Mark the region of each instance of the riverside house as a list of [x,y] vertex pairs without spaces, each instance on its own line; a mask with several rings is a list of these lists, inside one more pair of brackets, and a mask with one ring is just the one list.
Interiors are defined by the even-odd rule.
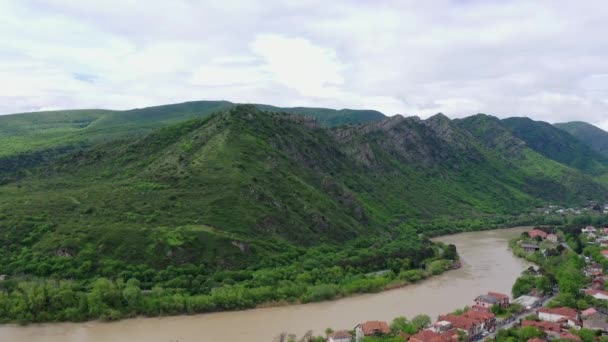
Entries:
[[578,314],[576,310],[568,307],[548,308],[543,307],[536,310],[539,319],[543,321],[553,322],[562,324],[566,325],[570,327],[576,328],[580,327],[580,324]]
[[342,331],[337,331],[329,335],[327,342],[351,342],[352,340],[352,336],[349,332],[345,330],[340,330]]
[[540,249],[538,245],[527,243],[522,243],[521,246],[524,251],[530,253],[538,251]]
[[390,333],[390,329],[387,323],[383,321],[370,321],[360,324],[355,327],[355,338],[356,342],[359,342],[363,337],[376,336],[380,336],[385,335]]

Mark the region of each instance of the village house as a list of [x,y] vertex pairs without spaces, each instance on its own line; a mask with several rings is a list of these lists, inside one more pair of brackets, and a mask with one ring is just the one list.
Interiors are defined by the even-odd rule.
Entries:
[[329,335],[327,342],[351,342],[352,340],[352,336],[349,332],[345,330],[340,330],[342,331],[337,331]]
[[363,337],[372,336],[379,336],[391,333],[390,332],[390,329],[387,323],[383,321],[370,321],[360,324],[355,327],[355,338],[357,342],[359,342]]
[[539,237],[544,240],[545,239],[547,238],[547,233],[541,230],[537,229],[533,229],[533,230],[528,231],[528,236],[533,239],[534,239],[537,237]]
[[608,258],[608,250],[602,250],[601,253],[604,257]]
[[496,317],[493,313],[487,312],[482,312],[470,310],[462,314],[463,317],[470,319],[476,322],[476,324],[479,324],[482,331],[494,331],[496,327]]
[[605,315],[596,311],[596,310],[592,308],[586,310],[581,313],[583,320],[583,328],[594,330],[600,330],[604,332],[608,332],[608,320],[607,322],[608,317]]
[[545,340],[537,337],[535,338],[530,339],[526,342],[546,342]]
[[487,294],[479,296],[475,298],[473,306],[472,305],[473,310],[480,311],[489,311],[493,305],[498,305],[504,308],[509,307],[509,298],[507,295],[495,292],[488,292]]
[[538,245],[526,243],[522,243],[521,245],[522,249],[526,252],[535,252],[539,250],[540,249]]
[[555,234],[548,234],[546,238],[546,240],[556,243],[558,242],[558,236]]
[[596,232],[596,228],[592,226],[588,226],[586,227],[582,229],[581,228],[581,232],[585,234],[594,233]]
[[597,276],[602,275],[603,269],[602,265],[601,265],[597,263],[593,263],[586,267],[585,272],[585,276],[589,277],[593,276],[593,277]]
[[542,303],[542,298],[534,296],[526,295],[522,295],[514,300],[514,303],[516,303],[520,305],[527,310],[540,306]]
[[592,280],[592,284],[591,288],[594,289],[599,290],[603,290],[605,287],[605,281],[603,277],[599,276],[597,277],[596,277]]
[[454,342],[458,341],[458,333],[456,329],[452,329],[443,333],[439,333],[429,329],[423,330],[411,336],[409,339],[410,342]]
[[523,320],[521,324],[522,327],[527,327],[531,326],[536,328],[546,333],[548,337],[553,338],[558,338],[561,330],[561,325],[557,323],[549,322],[537,321],[527,320]]
[[608,293],[607,291],[590,288],[589,289],[585,289],[584,292],[587,295],[594,297],[595,299],[602,300],[608,300]]
[[600,229],[600,234],[603,235],[608,235],[608,228],[606,227]]
[[568,307],[550,308],[543,308],[545,307],[537,309],[537,314],[539,319],[544,321],[553,322],[557,323],[564,324],[570,327],[578,328],[580,325],[578,314],[576,310]]
[[440,321],[445,321],[450,323],[455,328],[465,332],[469,336],[469,340],[473,340],[485,331],[493,331],[496,326],[496,320],[494,314],[487,312],[470,310],[460,315],[455,315],[451,314],[445,315],[440,315],[438,319]]

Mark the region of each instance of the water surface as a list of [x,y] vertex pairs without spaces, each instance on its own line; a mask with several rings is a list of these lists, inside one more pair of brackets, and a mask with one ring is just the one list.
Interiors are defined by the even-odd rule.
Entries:
[[525,261],[515,258],[508,249],[508,240],[519,235],[526,227],[508,229],[464,233],[437,238],[434,240],[455,244],[463,262],[463,267],[406,287],[379,293],[356,296],[328,302],[197,315],[156,318],[140,318],[108,323],[101,322],[38,324],[24,327],[12,325],[0,326],[0,341],[95,342],[107,341],[119,342],[147,341],[152,342],[237,341],[270,342],[275,336],[284,331],[301,335],[311,328],[317,334],[322,334],[327,327],[338,329],[352,329],[357,323],[369,320],[384,320],[389,321],[398,316],[412,317],[422,312],[435,319],[438,315],[472,303],[473,298],[488,291],[495,291],[510,294],[511,286],[522,270],[529,266]]

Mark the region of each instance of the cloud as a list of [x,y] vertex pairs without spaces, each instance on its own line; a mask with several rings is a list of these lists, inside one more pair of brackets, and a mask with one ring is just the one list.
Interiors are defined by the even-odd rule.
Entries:
[[583,120],[608,128],[608,45],[598,33],[608,30],[608,7],[598,0],[575,3],[567,1],[475,1],[435,0],[420,2],[385,1],[369,2],[340,0],[329,3],[318,0],[302,1],[267,1],[262,7],[253,2],[230,0],[220,2],[176,0],[171,2],[152,0],[145,2],[110,0],[93,4],[72,0],[17,0],[0,2],[0,114],[52,108],[109,108],[122,109],[200,99],[221,99],[289,106],[297,105],[378,109],[390,115],[398,113],[426,117],[439,112],[455,118],[482,112],[501,117],[523,115],[551,122]]

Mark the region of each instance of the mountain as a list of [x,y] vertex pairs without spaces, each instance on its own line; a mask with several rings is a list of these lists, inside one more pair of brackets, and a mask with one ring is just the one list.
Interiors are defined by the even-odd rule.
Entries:
[[575,168],[592,175],[600,175],[608,172],[608,158],[597,152],[587,145],[569,133],[558,128],[546,122],[535,121],[528,118],[508,118],[502,120],[503,125],[509,129],[514,135],[522,140],[531,148],[546,157]]
[[[20,153],[39,152],[53,148],[87,144],[114,139],[131,135],[148,133],[159,128],[186,120],[200,117],[235,106],[235,104],[227,101],[196,101],[177,104],[166,105],[121,111],[92,109],[88,110],[73,110],[27,113],[0,116],[0,157],[13,156]],[[322,108],[309,108],[305,107],[283,108],[265,105],[255,105],[270,111],[286,112],[311,116],[316,118],[320,124],[327,126],[334,126],[344,124],[355,124],[380,120],[385,117],[382,113],[370,110],[353,110],[347,109],[337,110]]]
[[608,158],[608,132],[585,122],[575,121],[576,122],[559,123],[555,124],[556,127],[569,133],[581,141],[588,145],[597,152]]
[[446,218],[451,220],[490,217],[500,214],[516,214],[547,202],[569,204],[604,199],[607,189],[584,172],[546,157],[515,136],[500,120],[487,116],[479,116],[453,121],[441,114],[425,119],[397,116],[353,126],[325,127],[312,117],[287,113],[265,112],[252,105],[236,105],[209,115],[161,128],[145,135],[135,135],[109,141],[104,140],[45,161],[40,167],[25,169],[19,177],[6,179],[0,189],[0,241],[4,247],[0,255],[0,268],[21,269],[10,262],[16,255],[53,260],[65,256],[73,257],[94,252],[96,262],[115,262],[116,273],[126,265],[144,265],[158,269],[172,265],[203,264],[210,268],[224,267],[237,268],[260,262],[285,246],[310,246],[326,243],[338,245],[354,238],[388,234],[393,223],[424,221]]

